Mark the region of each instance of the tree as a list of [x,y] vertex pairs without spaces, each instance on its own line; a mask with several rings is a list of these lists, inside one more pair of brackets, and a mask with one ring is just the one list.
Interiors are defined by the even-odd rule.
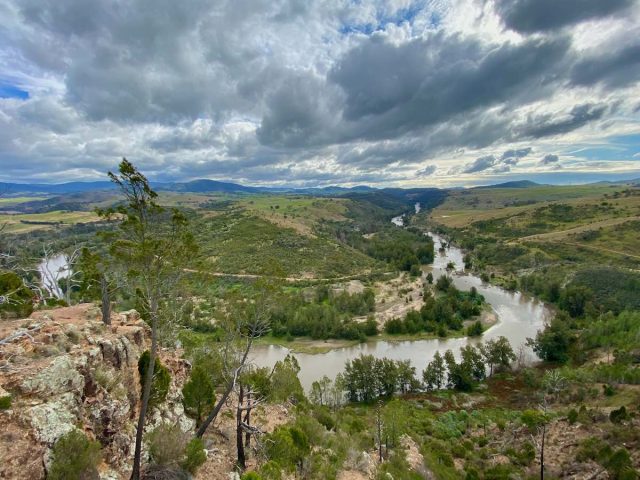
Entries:
[[204,413],[209,411],[215,404],[215,388],[210,376],[202,365],[195,365],[191,371],[189,380],[185,383],[182,390],[184,407],[186,412],[196,420],[196,427],[199,427],[202,422]]
[[142,439],[155,370],[158,344],[158,330],[163,318],[163,307],[168,299],[174,294],[187,266],[197,251],[185,216],[177,210],[167,211],[156,203],[157,194],[150,186],[146,177],[127,160],[123,159],[116,174],[109,172],[109,178],[116,184],[124,198],[124,202],[116,207],[99,212],[103,218],[118,220],[118,229],[109,236],[110,243],[109,252],[115,263],[125,273],[123,277],[131,292],[137,292],[147,310],[141,313],[151,326],[151,346],[148,365],[145,374],[136,432],[135,449],[131,480],[140,480]]
[[434,283],[433,282],[433,276],[432,272],[428,272],[426,278],[427,282],[430,284]]
[[[540,472],[540,480],[544,480],[544,457],[546,434],[546,426],[549,422],[549,418],[547,411],[546,403],[543,403],[538,410],[526,410],[522,413],[521,418],[522,423],[531,431],[532,439],[536,445],[539,452]],[[539,440],[536,438],[536,434],[540,435]]]
[[109,260],[107,252],[93,252],[85,246],[82,250],[78,261],[76,265],[77,270],[82,274],[79,283],[79,289],[80,295],[91,300],[100,299],[101,303],[101,308],[102,320],[105,325],[111,325],[111,299],[116,291],[118,286],[115,276],[114,270],[108,267]]
[[469,362],[456,363],[455,358],[451,350],[447,350],[444,355],[444,359],[447,366],[448,376],[448,385],[452,388],[462,391],[470,391],[473,387],[473,364]]
[[276,362],[271,375],[272,391],[272,399],[277,402],[298,401],[304,399],[304,393],[298,375],[300,367],[295,356],[288,354],[284,360]]
[[269,293],[272,289],[268,283],[260,282],[256,284],[258,295],[250,301],[240,301],[230,305],[230,315],[225,320],[222,325],[225,334],[223,339],[221,360],[222,364],[222,375],[225,386],[224,391],[220,398],[196,432],[196,437],[201,438],[209,426],[216,418],[232,392],[236,387],[238,381],[247,364],[247,359],[255,339],[265,334],[269,329],[269,320],[271,307]]
[[437,350],[433,359],[427,366],[423,373],[423,380],[428,390],[440,389],[445,385],[446,377],[446,367],[443,358]]
[[316,404],[321,406],[328,405],[330,401],[329,396],[330,396],[331,380],[328,376],[324,375],[321,379],[312,383],[311,391],[309,397],[312,402]]
[[576,285],[570,285],[564,289],[560,296],[559,307],[566,311],[573,317],[580,317],[584,315],[586,303],[593,299],[593,292],[587,287]]
[[479,347],[483,357],[490,370],[489,375],[493,375],[494,368],[509,368],[512,362],[516,360],[516,356],[507,338],[501,335],[498,339],[493,339],[486,342]]
[[566,322],[566,315],[558,314],[544,330],[539,331],[534,339],[528,338],[527,343],[534,351],[538,357],[545,361],[552,362],[565,363],[569,358],[569,351],[575,340],[575,336],[571,332]]
[[[164,402],[169,391],[171,380],[170,374],[167,368],[161,364],[159,360],[156,360],[151,389],[148,399],[148,404],[149,408],[155,407]],[[138,368],[141,385],[141,392],[144,388],[144,382],[149,368],[150,358],[150,354],[149,350],[145,350],[139,359],[138,364]]]
[[404,394],[419,388],[419,382],[416,378],[416,368],[412,366],[410,360],[404,360],[396,362],[397,383],[401,394]]
[[474,347],[468,344],[460,349],[462,359],[461,362],[460,367],[472,377],[476,381],[480,381],[484,379],[486,375],[486,369],[480,349]]

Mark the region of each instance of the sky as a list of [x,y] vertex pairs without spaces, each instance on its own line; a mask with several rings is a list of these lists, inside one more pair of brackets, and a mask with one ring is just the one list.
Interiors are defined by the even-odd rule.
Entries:
[[155,181],[183,181],[206,178],[258,185],[311,187],[328,185],[419,186],[467,186],[526,179],[550,184],[640,178],[640,0],[215,0],[3,0],[0,4],[0,181],[53,183],[102,179],[125,156]]

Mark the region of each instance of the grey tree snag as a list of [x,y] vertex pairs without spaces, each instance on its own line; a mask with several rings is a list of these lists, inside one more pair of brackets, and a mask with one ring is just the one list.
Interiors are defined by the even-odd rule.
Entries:
[[109,287],[108,282],[105,275],[100,275],[101,297],[101,306],[102,322],[106,325],[111,325],[111,308]]
[[237,408],[236,415],[236,434],[237,456],[237,464],[241,471],[244,471],[246,468],[246,460],[243,439],[243,429],[242,425],[243,421],[242,419],[243,413],[244,391],[244,387],[241,383],[239,387],[239,392]]
[[245,364],[252,345],[252,339],[249,339],[239,366],[234,371],[226,386],[225,391],[214,408],[202,424],[201,424],[196,433],[196,437],[201,438],[204,434],[209,426],[217,417],[222,407],[226,402],[229,396],[237,383],[238,377]]

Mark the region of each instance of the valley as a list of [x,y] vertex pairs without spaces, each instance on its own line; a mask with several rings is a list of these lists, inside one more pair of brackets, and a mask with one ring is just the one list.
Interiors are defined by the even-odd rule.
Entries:
[[[118,263],[117,236],[127,209],[108,218],[95,210],[117,204],[117,192],[84,192],[34,198],[25,194],[4,199],[3,263],[0,344],[0,420],[9,427],[0,440],[11,457],[0,469],[7,478],[50,478],[58,467],[38,460],[19,472],[19,448],[50,459],[66,436],[79,432],[104,453],[94,467],[100,479],[128,477],[145,378],[139,359],[157,341],[159,367],[169,382],[144,425],[144,444],[152,452],[167,448],[159,439],[181,446],[170,462],[143,449],[143,464],[148,472],[191,468],[194,478],[290,479],[297,478],[375,479],[390,478],[531,478],[542,468],[547,478],[634,478],[640,463],[637,410],[640,392],[638,292],[640,189],[634,182],[608,185],[488,187],[461,190],[397,189],[315,194],[268,192],[159,192],[158,204],[178,212],[189,227],[184,247],[172,246],[161,267],[171,286],[158,305],[161,316],[153,323],[145,294],[131,289],[138,270]],[[205,410],[220,406],[203,436],[196,434],[204,418],[193,409],[189,384],[210,392],[199,400]],[[60,294],[47,294],[47,282],[36,289],[45,260],[55,274]],[[110,296],[109,325],[104,322],[102,283]],[[71,258],[71,274],[62,274],[58,260],[63,253]],[[64,363],[72,381],[67,389],[57,378]],[[148,226],[160,240],[172,232]],[[540,463],[542,437],[546,440],[544,466]],[[239,428],[235,417],[251,411]],[[242,457],[234,439],[243,437]],[[55,378],[48,392],[42,379]]]

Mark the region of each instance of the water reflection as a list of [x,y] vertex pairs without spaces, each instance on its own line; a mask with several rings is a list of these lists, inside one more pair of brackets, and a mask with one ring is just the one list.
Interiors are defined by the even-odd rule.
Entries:
[[[419,374],[432,359],[436,351],[443,353],[449,348],[457,354],[460,347],[503,336],[508,338],[515,350],[526,342],[527,337],[533,337],[548,318],[550,312],[543,303],[516,292],[509,292],[501,288],[483,283],[480,278],[464,272],[463,252],[459,248],[451,246],[441,253],[437,251],[444,239],[435,234],[429,233],[434,240],[437,255],[432,266],[425,268],[425,272],[431,271],[436,278],[447,273],[445,268],[449,262],[454,262],[455,270],[452,274],[455,286],[460,289],[465,290],[475,287],[491,306],[498,317],[498,322],[486,331],[481,338],[460,338],[394,342],[382,341],[373,341],[351,347],[335,349],[326,353],[312,354],[295,354],[301,368],[299,376],[304,388],[308,391],[312,382],[326,375],[332,378],[343,370],[346,361],[357,357],[361,354],[371,354],[377,357],[386,357],[396,360],[410,360]],[[279,346],[257,346],[253,353],[253,360],[256,365],[271,367],[288,354],[289,350]],[[532,359],[532,353],[527,348],[527,355]]]

